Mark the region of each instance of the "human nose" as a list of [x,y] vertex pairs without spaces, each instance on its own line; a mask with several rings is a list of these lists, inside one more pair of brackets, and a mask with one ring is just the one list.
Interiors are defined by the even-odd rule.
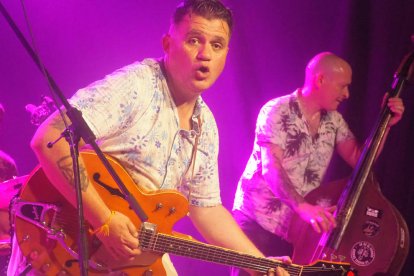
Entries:
[[347,88],[346,86],[344,93],[344,98],[347,99],[348,99],[350,95],[349,90],[348,86]]
[[208,45],[210,44],[204,44],[200,46],[197,56],[198,59],[205,61],[211,60],[211,55],[212,51],[211,46]]

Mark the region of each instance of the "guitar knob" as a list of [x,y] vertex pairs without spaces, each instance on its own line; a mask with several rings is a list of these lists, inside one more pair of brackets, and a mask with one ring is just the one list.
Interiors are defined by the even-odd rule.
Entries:
[[146,270],[143,274],[143,276],[152,276],[153,274],[152,270]]
[[176,208],[175,207],[171,207],[169,210],[169,215],[171,215],[175,213],[176,212]]
[[[47,263],[43,265],[42,266],[41,268],[42,272],[47,273],[48,272],[50,268],[50,264],[48,263]],[[60,275],[59,273],[58,275]]]
[[36,250],[34,250],[30,252],[29,257],[30,260],[36,260],[38,258],[39,254],[40,253]]
[[155,211],[156,209],[156,211],[161,209],[162,207],[163,209],[163,204],[161,203],[157,203],[156,206]]

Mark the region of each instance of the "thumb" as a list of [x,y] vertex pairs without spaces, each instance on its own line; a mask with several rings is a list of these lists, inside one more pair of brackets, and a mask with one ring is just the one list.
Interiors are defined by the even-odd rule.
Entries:
[[133,237],[137,238],[138,236],[138,232],[134,224],[130,221],[128,221],[127,226],[130,233]]

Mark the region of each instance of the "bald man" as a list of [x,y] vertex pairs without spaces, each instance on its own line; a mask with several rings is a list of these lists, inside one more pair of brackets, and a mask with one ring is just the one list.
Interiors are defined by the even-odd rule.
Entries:
[[[361,153],[361,148],[337,108],[341,102],[349,98],[349,86],[352,80],[352,71],[350,65],[344,60],[332,53],[324,52],[312,58],[306,68],[304,85],[291,94],[270,100],[261,109],[257,121],[253,151],[238,184],[233,210],[234,217],[246,234],[265,255],[291,255],[292,251],[291,245],[286,240],[290,221],[294,213],[310,224],[316,232],[327,231],[336,225],[333,215],[334,206],[324,207],[313,205],[305,201],[304,196],[320,185],[332,156],[334,149],[351,167],[355,166]],[[390,98],[387,103],[393,113],[386,132],[401,119],[404,107],[400,98]]]

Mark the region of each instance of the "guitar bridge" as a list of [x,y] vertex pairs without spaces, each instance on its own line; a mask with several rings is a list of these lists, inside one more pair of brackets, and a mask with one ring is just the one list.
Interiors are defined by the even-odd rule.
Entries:
[[[55,240],[76,260],[79,260],[79,255],[69,246],[65,243],[66,234],[64,230],[60,225],[56,223],[58,216],[59,212],[61,212],[61,208],[53,204],[34,202],[23,201],[19,199],[15,199],[12,204],[11,210],[13,218],[16,216],[38,227],[46,232],[48,238]],[[88,262],[89,267],[98,270],[107,270],[103,265],[90,260]],[[15,223],[13,219],[12,226],[15,227]]]
[[142,222],[141,227],[138,239],[139,239],[139,245],[141,249],[145,251],[149,251],[149,250],[153,251],[155,246],[157,231],[157,225],[149,222]]

